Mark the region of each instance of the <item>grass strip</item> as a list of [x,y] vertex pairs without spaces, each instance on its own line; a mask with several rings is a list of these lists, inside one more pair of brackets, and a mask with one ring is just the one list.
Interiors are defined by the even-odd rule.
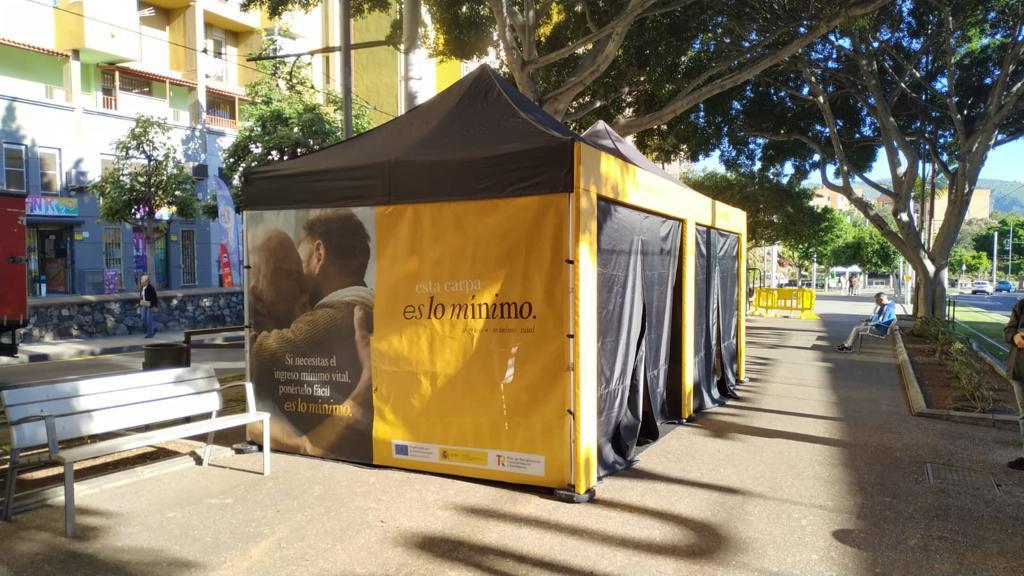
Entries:
[[969,330],[964,329],[964,325],[968,327],[999,344],[1003,344],[1003,329],[1010,318],[1005,315],[958,303],[956,310],[956,331],[969,337],[995,358],[1005,361],[1007,357],[1006,350],[984,339],[980,338]]

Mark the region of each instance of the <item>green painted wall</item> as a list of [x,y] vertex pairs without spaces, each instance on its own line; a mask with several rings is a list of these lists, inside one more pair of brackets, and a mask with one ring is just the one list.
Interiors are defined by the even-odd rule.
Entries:
[[97,65],[92,64],[81,63],[81,73],[82,93],[93,94],[101,90],[100,75]]
[[23,80],[56,86],[63,86],[63,63],[61,58],[6,46],[0,46],[0,75]]
[[170,88],[171,92],[170,101],[170,105],[172,109],[187,111],[189,108],[189,88],[183,86],[171,85]]
[[[374,125],[379,125],[398,115],[399,75],[399,53],[391,47],[380,47],[354,51],[354,91],[358,97],[384,112],[370,110]],[[363,42],[383,39],[389,32],[393,15],[376,13],[354,23],[353,42]]]

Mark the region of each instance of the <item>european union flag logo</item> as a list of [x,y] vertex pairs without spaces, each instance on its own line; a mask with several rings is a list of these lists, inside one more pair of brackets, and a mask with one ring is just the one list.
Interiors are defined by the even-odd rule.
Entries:
[[409,445],[397,444],[394,447],[395,455],[400,456],[409,456]]

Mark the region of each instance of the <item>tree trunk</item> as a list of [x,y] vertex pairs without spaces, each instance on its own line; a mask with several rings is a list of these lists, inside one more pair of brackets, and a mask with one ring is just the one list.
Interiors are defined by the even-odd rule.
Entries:
[[931,317],[944,319],[946,314],[946,307],[948,272],[948,265],[937,267],[929,274],[925,271],[917,270],[917,280],[914,303],[914,316],[919,317]]
[[163,288],[163,286],[158,285],[155,264],[156,239],[157,241],[155,226],[151,220],[147,220],[144,225],[144,229],[146,244],[146,274],[149,276],[150,284],[157,288]]

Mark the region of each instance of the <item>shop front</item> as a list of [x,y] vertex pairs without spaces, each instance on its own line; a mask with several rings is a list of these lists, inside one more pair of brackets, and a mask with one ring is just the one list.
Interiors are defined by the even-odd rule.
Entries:
[[82,223],[78,218],[78,203],[76,198],[37,196],[28,196],[26,200],[26,250],[28,269],[28,293],[33,296],[41,297],[53,294],[70,294],[74,292],[74,242],[74,226]]

